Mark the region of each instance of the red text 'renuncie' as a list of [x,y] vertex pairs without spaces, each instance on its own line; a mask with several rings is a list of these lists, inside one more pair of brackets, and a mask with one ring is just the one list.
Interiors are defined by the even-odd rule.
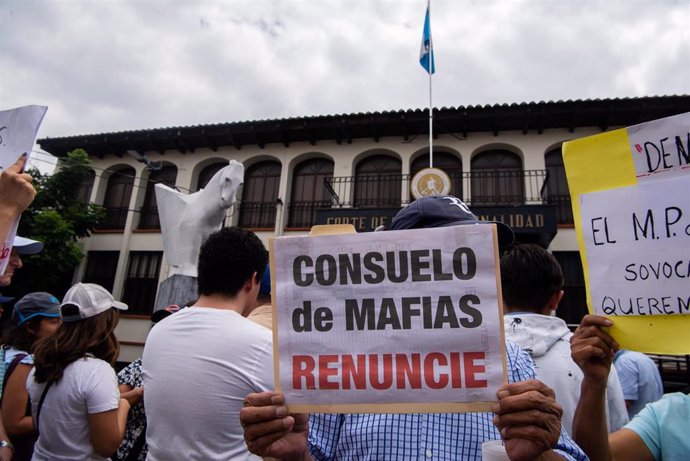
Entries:
[[487,381],[483,379],[485,371],[485,352],[453,352],[447,353],[431,352],[426,354],[416,353],[338,355],[294,355],[292,361],[293,390],[313,390],[368,389],[383,390],[392,389],[421,389],[425,387],[429,389],[458,388],[487,388]]

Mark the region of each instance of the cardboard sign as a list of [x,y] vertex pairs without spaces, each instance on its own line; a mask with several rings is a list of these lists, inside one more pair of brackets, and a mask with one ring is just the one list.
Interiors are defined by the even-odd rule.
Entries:
[[469,225],[442,228],[309,237],[284,237],[270,240],[274,303],[274,345],[277,389],[285,394],[291,412],[443,412],[488,411],[498,389],[507,379],[495,225]]
[[690,259],[690,246],[687,233],[690,215],[688,204],[690,185],[690,113],[679,115],[564,143],[563,155],[571,196],[576,229],[587,289],[588,309],[592,312],[615,316],[611,332],[621,347],[649,353],[672,354],[690,354],[690,318],[687,309],[690,286],[687,264]]
[[[43,106],[25,106],[18,108],[4,111],[0,111],[0,172],[15,163],[21,154],[25,153],[30,154],[39,128],[47,108]],[[18,219],[13,225],[2,243],[0,250],[0,274],[3,274],[9,261],[12,247],[18,224]]]

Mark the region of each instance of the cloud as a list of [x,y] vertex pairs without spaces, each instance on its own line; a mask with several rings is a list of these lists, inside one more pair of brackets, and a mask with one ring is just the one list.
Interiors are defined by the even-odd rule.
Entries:
[[[176,0],[100,1],[5,0],[0,10],[3,39],[0,45],[0,98],[5,108],[41,103],[50,107],[39,136],[55,136],[298,116],[418,108],[428,105],[428,78],[418,62],[425,2],[418,0],[274,0],[194,1]],[[687,27],[690,5],[687,1],[620,0],[527,0],[503,1],[433,0],[432,25],[437,71],[433,78],[435,107],[588,98],[608,98],[687,93],[690,86],[690,31]]]

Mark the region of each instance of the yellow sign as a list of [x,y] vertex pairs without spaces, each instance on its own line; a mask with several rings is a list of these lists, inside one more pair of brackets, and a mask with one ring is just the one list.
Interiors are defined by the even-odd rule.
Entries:
[[449,177],[443,170],[436,168],[426,168],[416,173],[412,180],[411,187],[411,192],[414,198],[418,199],[422,197],[433,195],[445,195],[450,192],[451,182]]
[[[640,185],[664,188],[670,183],[667,178],[680,176],[682,181],[690,178],[690,121],[690,113],[563,143],[563,157],[571,195],[575,224],[587,289],[588,310],[595,313],[602,306],[592,306],[592,273],[588,265],[587,246],[594,248],[584,235],[596,232],[599,239],[594,245],[615,241],[615,235],[601,241],[603,220],[597,221],[597,229],[585,228],[582,206],[584,196],[591,193],[613,189],[619,192],[623,188]],[[622,348],[650,353],[669,354],[690,354],[690,312],[681,315],[615,315],[611,333]],[[678,245],[678,257],[690,255],[687,245]],[[657,181],[653,185],[648,181]],[[684,298],[681,292],[679,299]]]

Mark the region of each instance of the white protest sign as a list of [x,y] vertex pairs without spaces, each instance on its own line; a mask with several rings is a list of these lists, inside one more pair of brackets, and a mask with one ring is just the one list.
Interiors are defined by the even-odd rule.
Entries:
[[[25,106],[18,108],[4,111],[0,111],[0,172],[15,163],[21,154],[25,153],[30,154],[41,122],[47,110],[45,106]],[[8,263],[14,238],[17,230],[18,220],[17,220],[3,241],[0,250],[0,274],[3,274]]]
[[580,195],[583,234],[585,242],[592,304],[597,314],[606,315],[667,315],[690,314],[690,173],[661,180],[644,182],[637,185]]
[[276,387],[284,394],[291,411],[331,412],[436,412],[488,411],[499,387],[506,381],[505,354],[495,225],[467,225],[442,228],[308,237],[284,237],[271,240],[273,288],[277,329],[275,333]]
[[641,182],[653,179],[661,179],[690,173],[690,112],[649,122],[626,128],[628,136],[636,174],[637,180]]

